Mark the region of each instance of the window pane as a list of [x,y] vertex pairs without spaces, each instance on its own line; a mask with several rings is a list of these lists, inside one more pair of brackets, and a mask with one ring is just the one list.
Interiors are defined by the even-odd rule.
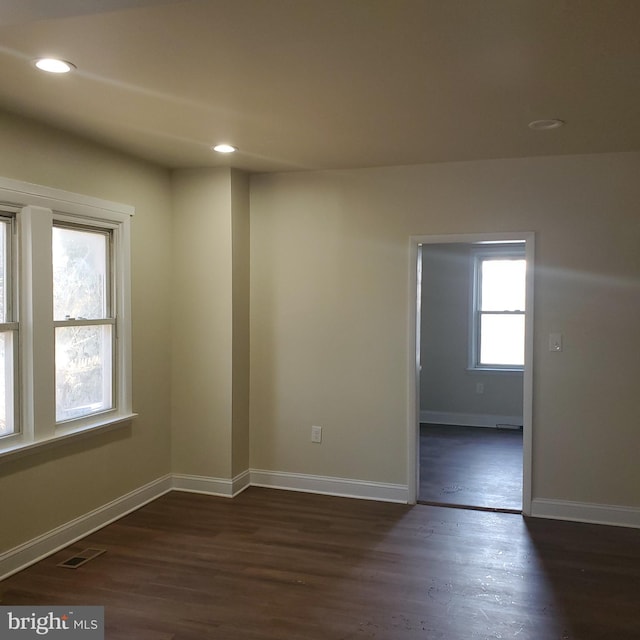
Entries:
[[8,267],[8,245],[7,241],[10,236],[9,222],[3,221],[0,224],[0,323],[11,321],[8,317],[9,313],[9,307],[8,309],[10,284],[9,280],[10,274]]
[[482,284],[481,293],[481,311],[525,311],[525,281],[526,261],[522,259],[483,259],[482,264],[481,280]]
[[113,408],[112,391],[112,325],[88,326],[57,327],[55,335],[56,387],[56,418],[58,422]]
[[13,361],[13,333],[9,331],[4,332],[0,332],[0,437],[11,434],[15,432],[14,415]]
[[480,331],[480,365],[505,365],[524,366],[524,315],[504,315],[482,314],[480,320],[481,324]]
[[109,236],[103,232],[58,227],[54,227],[52,240],[53,266],[54,320],[77,319],[96,319],[108,317],[108,254],[108,246]]

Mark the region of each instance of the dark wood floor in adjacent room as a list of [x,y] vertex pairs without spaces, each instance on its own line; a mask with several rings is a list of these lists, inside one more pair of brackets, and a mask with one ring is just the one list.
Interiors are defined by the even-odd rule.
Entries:
[[[172,492],[73,545],[0,583],[0,600],[2,605],[105,605],[107,640],[341,640],[354,639],[401,640],[480,640],[497,638],[520,640],[637,640],[640,636],[640,530],[523,518],[519,515],[393,504],[255,488],[251,488],[233,500],[202,495]],[[107,552],[74,571],[56,564],[87,547],[104,547]]]
[[419,500],[430,503],[443,503],[476,507],[522,511],[523,436],[521,430],[427,424],[420,424],[420,477]]

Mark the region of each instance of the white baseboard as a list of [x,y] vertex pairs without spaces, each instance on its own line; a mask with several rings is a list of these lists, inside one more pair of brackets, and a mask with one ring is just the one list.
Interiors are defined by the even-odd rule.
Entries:
[[[122,517],[172,490],[194,492],[227,497],[233,497],[250,486],[256,486],[312,493],[400,503],[408,503],[408,487],[404,485],[373,482],[341,478],[252,469],[246,471],[230,480],[180,474],[166,475],[69,522],[12,549],[0,554],[0,580],[5,578],[29,566]],[[531,516],[536,517],[618,526],[640,528],[640,508],[543,499],[534,499],[532,503]]]
[[232,497],[234,497],[246,489],[251,485],[251,475],[250,470],[246,470],[246,471],[234,477],[232,481],[232,491],[233,489]]
[[406,485],[395,485],[346,479],[256,470],[248,470],[231,479],[226,479],[179,474],[167,475],[114,500],[109,503],[16,547],[0,554],[0,580],[9,576],[68,546],[172,490],[200,493],[230,498],[235,496],[251,485],[366,499],[406,503],[408,499],[408,491]]
[[0,580],[29,566],[103,527],[163,495],[172,489],[171,475],[167,475],[145,485],[98,508],[12,549],[0,554]]
[[226,497],[233,497],[250,486],[255,486],[347,497],[393,502],[408,503],[408,490],[406,485],[397,485],[340,478],[251,469],[237,476],[233,480],[177,474],[173,474],[173,489],[183,491]]
[[617,526],[640,528],[640,508],[635,508],[619,506],[546,499],[534,499],[532,501],[531,516],[536,517]]
[[380,483],[341,478],[251,469],[251,485],[255,486],[329,495],[391,502],[408,503],[408,489],[406,485]]
[[422,410],[420,412],[420,423],[462,426],[495,427],[498,425],[523,426],[523,416],[510,416],[491,414],[475,414],[448,412],[441,412]]
[[237,495],[250,485],[250,473],[248,470],[231,479],[225,479],[209,477],[180,474],[173,474],[173,480],[172,487],[174,490],[212,495],[231,498]]

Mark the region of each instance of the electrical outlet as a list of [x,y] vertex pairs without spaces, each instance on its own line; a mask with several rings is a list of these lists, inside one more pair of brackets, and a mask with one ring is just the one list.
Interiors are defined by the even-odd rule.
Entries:
[[322,427],[320,426],[312,426],[311,429],[311,442],[316,443],[321,443],[322,441]]
[[484,384],[481,382],[477,382],[476,385],[476,393],[479,394],[483,394],[484,392]]

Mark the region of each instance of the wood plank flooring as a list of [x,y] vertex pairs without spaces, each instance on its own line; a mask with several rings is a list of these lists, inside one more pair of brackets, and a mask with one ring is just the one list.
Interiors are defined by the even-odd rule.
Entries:
[[[640,530],[523,518],[519,515],[393,504],[255,488],[249,489],[233,500],[173,491],[79,542],[0,583],[0,600],[3,605],[105,605],[107,640],[414,640],[480,640],[497,638],[519,640],[637,640],[640,636]],[[57,563],[87,547],[103,547],[108,551],[77,570],[56,567]]]
[[518,430],[502,430],[487,428],[426,424],[421,424],[420,429],[420,479],[419,500],[431,503],[443,503],[497,509],[522,510],[522,432]]

